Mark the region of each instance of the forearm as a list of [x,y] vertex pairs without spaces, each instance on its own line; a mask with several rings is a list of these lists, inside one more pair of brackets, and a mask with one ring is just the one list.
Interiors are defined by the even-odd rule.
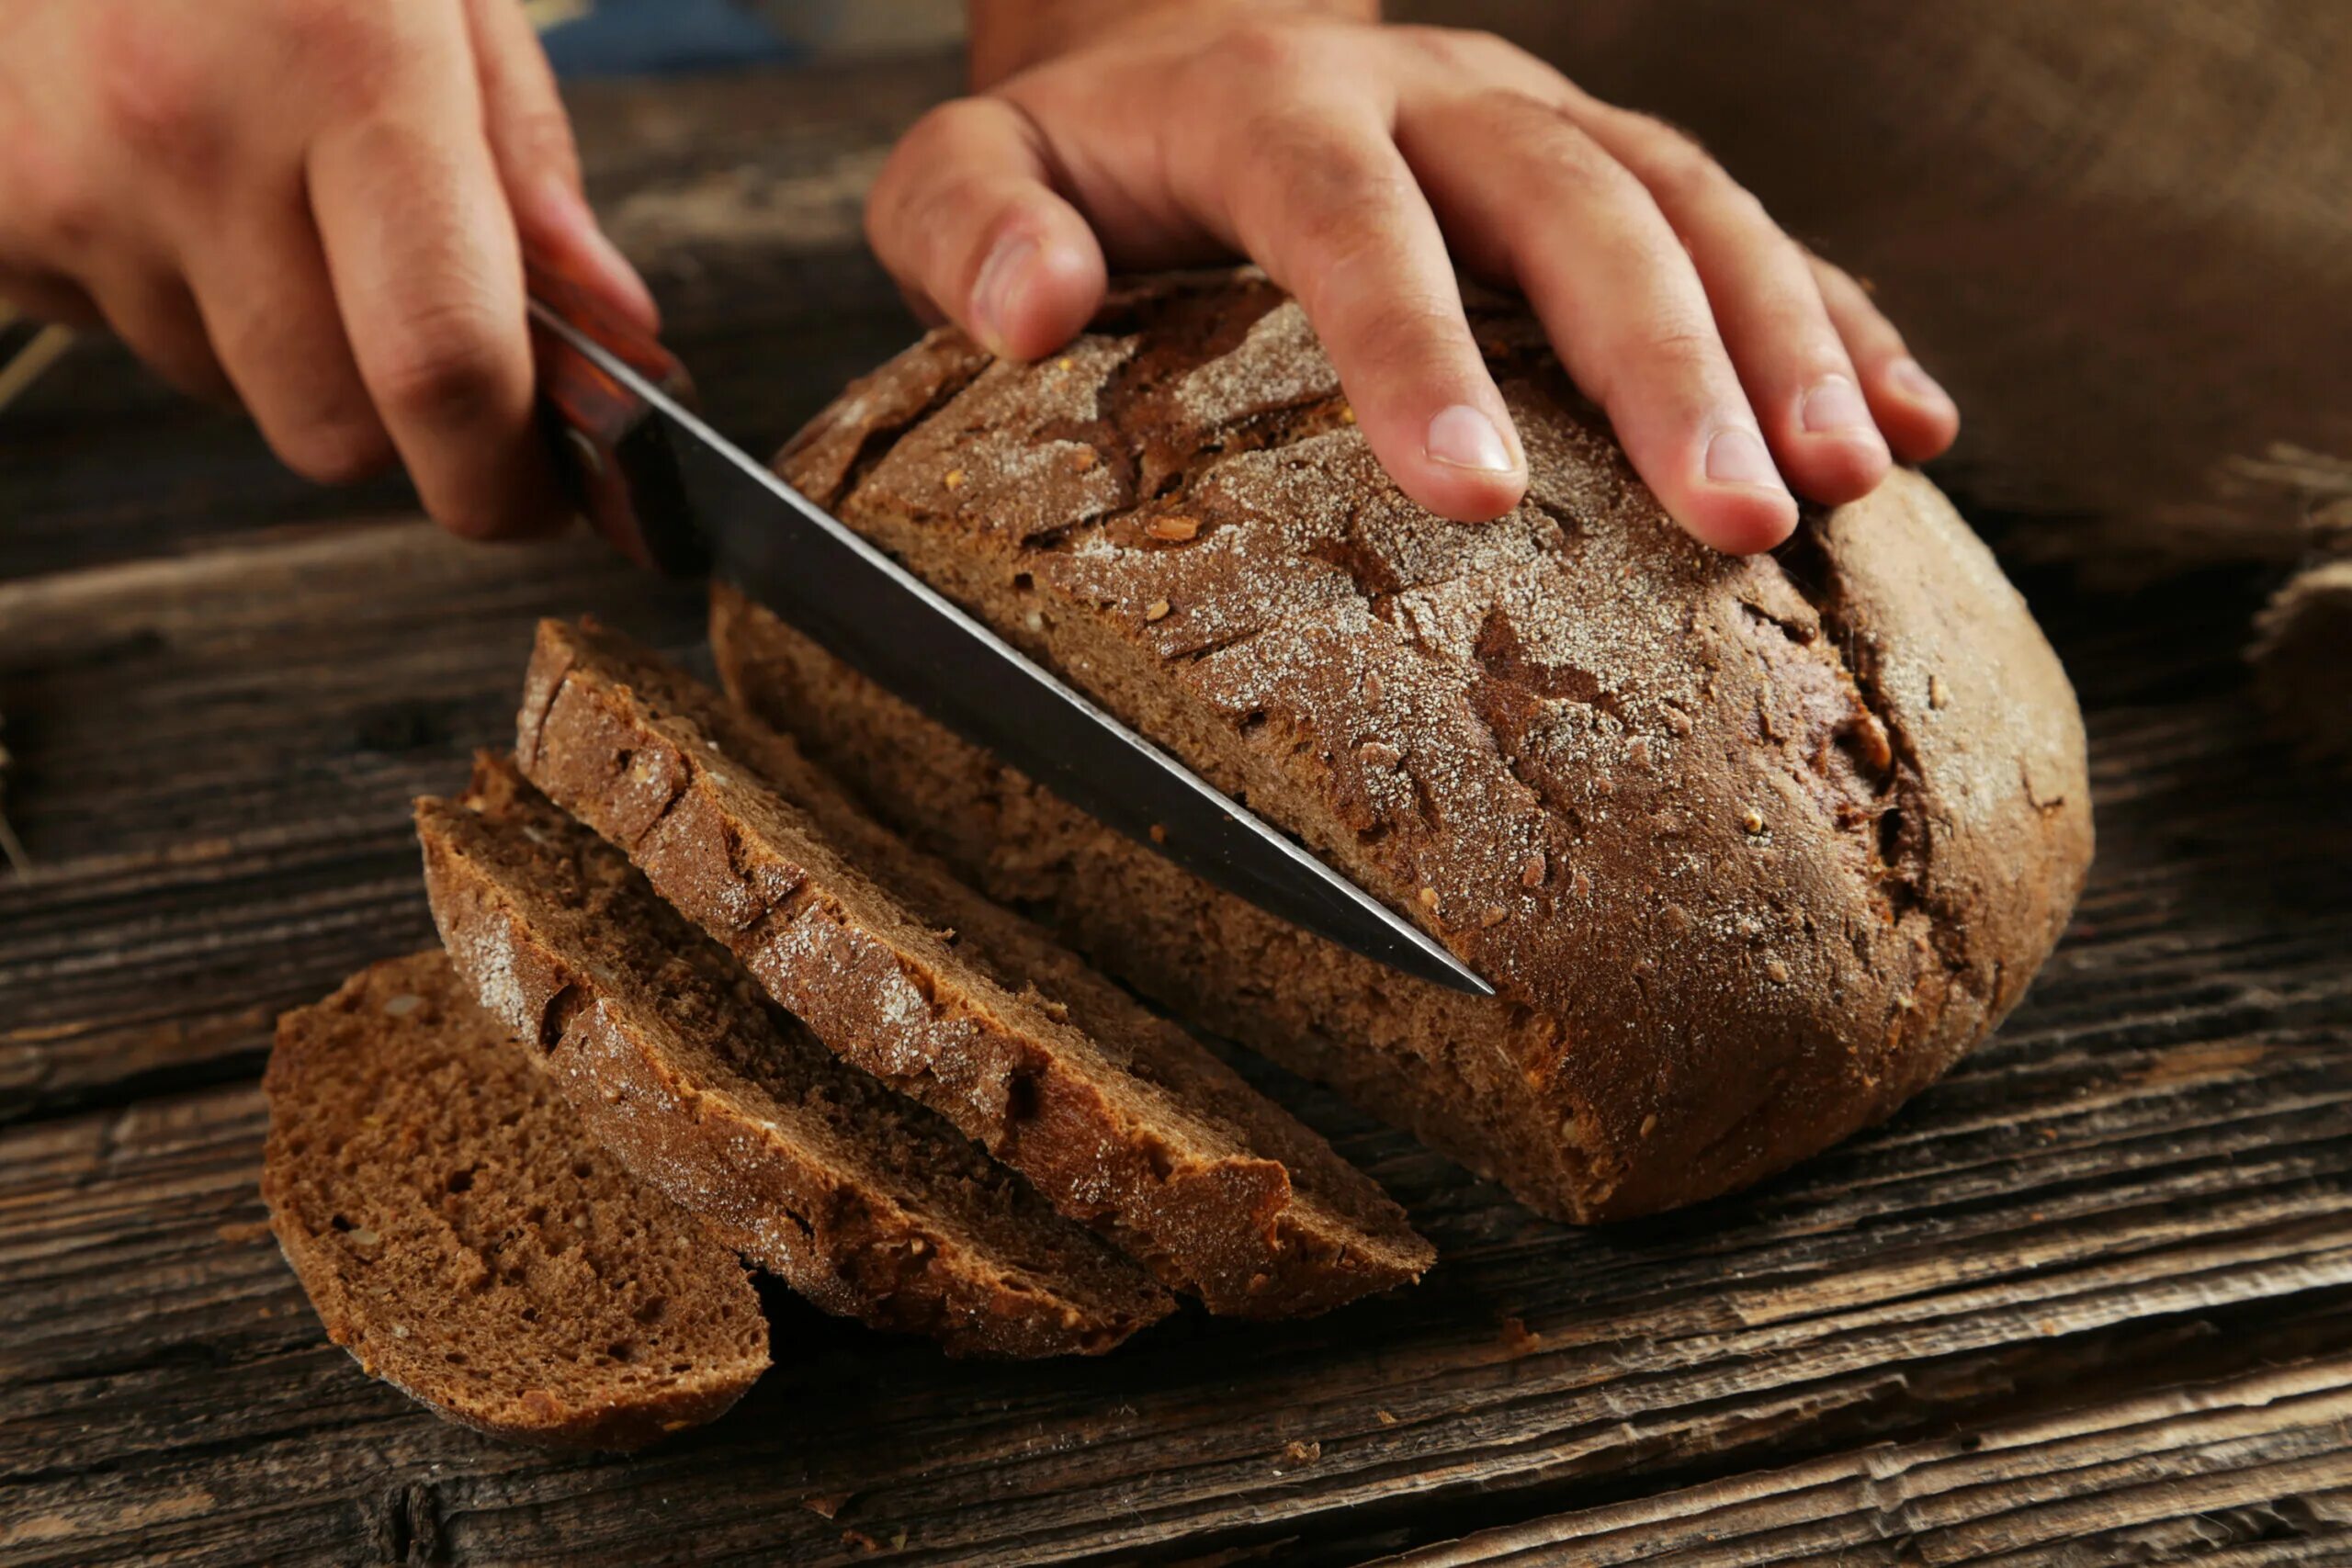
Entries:
[[1114,25],[1127,27],[1208,16],[1243,17],[1290,14],[1317,14],[1365,21],[1378,20],[1380,0],[968,0],[969,66],[974,90],[984,89]]

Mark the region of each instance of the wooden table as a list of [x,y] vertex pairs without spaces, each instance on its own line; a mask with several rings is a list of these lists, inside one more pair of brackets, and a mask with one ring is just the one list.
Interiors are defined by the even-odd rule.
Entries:
[[[0,883],[0,1562],[2352,1562],[2352,834],[2346,793],[2258,738],[2235,649],[2259,582],[2214,575],[2116,600],[2024,581],[2080,685],[2091,732],[2100,860],[2073,931],[2008,1028],[1891,1123],[1757,1192],[1652,1223],[1589,1232],[1555,1225],[1305,1085],[1260,1074],[1408,1203],[1443,1257],[1419,1289],[1309,1324],[1265,1329],[1184,1315],[1102,1362],[959,1365],[773,1296],[777,1370],[718,1425],[636,1459],[548,1459],[437,1422],[330,1347],[266,1234],[254,1183],[265,1115],[255,1083],[274,1018],[365,963],[430,941],[406,808],[506,733],[534,617],[589,608],[679,651],[699,638],[696,593],[631,575],[586,547],[489,549],[444,542],[389,488],[330,496],[280,475],[236,421],[172,402],[109,350],[80,351],[0,422],[0,704],[17,763],[6,803],[37,868]],[[649,265],[721,423],[766,444],[909,332],[887,285],[855,252],[855,198],[891,132],[953,79],[944,66],[578,95],[599,200]]]

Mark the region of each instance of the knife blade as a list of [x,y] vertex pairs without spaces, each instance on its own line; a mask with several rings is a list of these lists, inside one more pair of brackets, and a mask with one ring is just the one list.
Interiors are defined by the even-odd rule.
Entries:
[[716,432],[686,406],[684,370],[651,338],[611,316],[545,267],[532,265],[530,304],[542,399],[591,520],[638,559],[677,572],[710,562],[720,574],[865,675],[1108,826],[1261,908],[1408,975],[1479,996],[1494,989],[1439,942],[1019,650]]

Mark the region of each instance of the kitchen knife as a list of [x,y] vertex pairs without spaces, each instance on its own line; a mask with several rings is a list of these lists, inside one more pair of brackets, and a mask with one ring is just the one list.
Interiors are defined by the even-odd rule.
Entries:
[[537,257],[528,263],[532,335],[540,397],[560,457],[593,524],[634,559],[676,574],[711,568],[857,670],[1085,811],[1202,877],[1272,913],[1409,975],[1480,996],[1494,990],[1438,942],[1031,660],[711,429],[685,407],[691,391],[682,367],[653,338]]

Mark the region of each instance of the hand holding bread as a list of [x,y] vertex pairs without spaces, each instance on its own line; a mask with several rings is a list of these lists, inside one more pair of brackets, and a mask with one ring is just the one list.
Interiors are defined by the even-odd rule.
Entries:
[[1373,24],[1363,0],[1281,6],[1002,0],[973,6],[974,96],[940,107],[907,133],[871,194],[866,230],[878,256],[926,313],[959,323],[994,354],[1031,360],[1058,350],[1096,311],[1108,272],[1190,265],[1238,253],[1257,262],[1306,307],[1379,460],[1408,497],[1449,519],[1488,520],[1510,509],[1530,482],[1526,446],[1481,358],[1456,286],[1455,266],[1525,293],[1577,386],[1604,409],[1634,467],[1676,520],[1704,543],[1738,554],[1772,547],[1792,530],[1798,496],[1833,505],[1869,492],[1894,460],[1919,462],[1951,445],[1959,415],[1852,277],[1805,252],[1702,150],[1668,124],[1594,99],[1551,66],[1489,34]]

